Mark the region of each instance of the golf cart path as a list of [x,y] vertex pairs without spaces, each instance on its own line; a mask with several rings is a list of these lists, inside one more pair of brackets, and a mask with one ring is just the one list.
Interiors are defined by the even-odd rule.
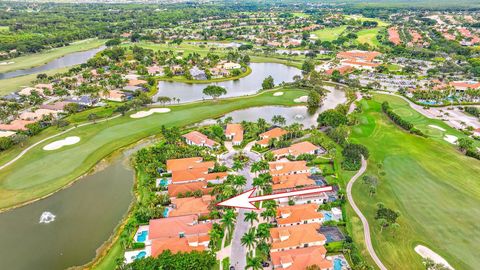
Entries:
[[353,199],[352,192],[352,187],[355,182],[365,171],[367,167],[367,161],[362,157],[361,167],[359,171],[351,178],[347,185],[347,197],[350,204],[356,213],[360,218],[362,222],[366,247],[370,255],[379,269],[384,270],[388,270],[386,268],[378,257],[373,247],[371,240],[369,224],[367,220],[355,203]]

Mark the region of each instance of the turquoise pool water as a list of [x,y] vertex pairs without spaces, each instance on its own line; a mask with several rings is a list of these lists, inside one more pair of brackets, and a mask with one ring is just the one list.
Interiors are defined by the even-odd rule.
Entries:
[[338,258],[335,258],[334,261],[334,270],[341,270],[342,268],[342,264],[343,266],[342,260]]
[[137,235],[137,242],[143,242],[141,243],[145,242],[148,236],[148,231],[143,231],[138,234]]
[[139,252],[136,256],[136,259],[140,259],[145,258],[146,254],[146,252],[144,251]]
[[165,208],[163,213],[163,217],[166,217],[164,218],[168,217],[169,209],[167,208]]
[[168,180],[166,179],[161,179],[159,183],[161,187],[166,187],[168,184]]
[[332,219],[332,213],[328,212],[322,212],[324,216],[324,221],[331,221]]

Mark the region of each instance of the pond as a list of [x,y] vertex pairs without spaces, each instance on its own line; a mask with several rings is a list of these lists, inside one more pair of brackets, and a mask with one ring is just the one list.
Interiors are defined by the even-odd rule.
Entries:
[[[220,98],[248,95],[254,94],[262,88],[262,83],[265,78],[269,76],[272,76],[276,85],[282,82],[292,82],[295,75],[301,75],[301,70],[297,69],[297,68],[275,63],[251,63],[250,66],[252,73],[245,77],[235,80],[213,83],[211,84],[223,87],[227,90],[227,94]],[[160,81],[158,84],[158,93],[154,96],[154,102],[158,96],[165,96],[179,98],[181,103],[195,101],[204,99],[208,99],[211,97],[203,95],[202,90],[210,84],[192,84],[177,82]]]
[[88,263],[96,256],[96,250],[111,236],[119,222],[126,213],[132,200],[133,172],[126,163],[128,152],[114,159],[106,168],[95,173],[84,177],[70,187],[62,190],[47,198],[23,207],[0,214],[0,241],[2,245],[0,252],[1,268],[10,270],[37,269],[59,270]]
[[105,46],[100,46],[100,47],[84,51],[72,53],[65,55],[64,56],[51,61],[43,65],[26,69],[22,69],[4,73],[0,73],[0,79],[6,79],[21,76],[43,72],[45,72],[49,70],[62,68],[76,65],[84,63],[94,56],[99,52],[105,49]]
[[[318,114],[326,110],[334,108],[339,104],[345,103],[347,99],[343,90],[337,89],[328,86],[324,87],[330,91],[326,96],[321,107],[313,114],[308,113],[306,106],[283,107],[284,106],[269,106],[255,107],[234,111],[225,115],[222,119],[228,117],[232,117],[234,122],[248,121],[253,122],[258,120],[258,118],[262,118],[270,122],[274,115],[280,115],[285,117],[287,126],[295,122],[303,124],[304,128],[309,128],[313,125],[317,125],[317,120]],[[200,124],[212,124],[216,122],[212,119],[201,122]]]

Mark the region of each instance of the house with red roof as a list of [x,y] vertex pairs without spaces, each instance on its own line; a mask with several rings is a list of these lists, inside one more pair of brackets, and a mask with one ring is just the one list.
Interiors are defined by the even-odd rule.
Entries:
[[320,224],[316,223],[310,223],[308,224],[304,224],[285,227],[278,227],[270,229],[271,241],[271,252],[274,252],[292,250],[302,248],[318,246],[323,246],[326,242],[326,237],[322,234],[317,231],[320,229]]
[[218,146],[218,143],[213,140],[210,139],[205,135],[197,131],[192,131],[188,133],[181,136],[184,137],[187,144],[211,148],[214,148]]
[[171,198],[171,204],[172,210],[168,212],[169,217],[181,216],[192,215],[205,216],[210,213],[209,206],[213,199],[212,195],[204,195],[198,198],[197,197],[175,198]]
[[259,135],[260,139],[260,140],[256,142],[256,144],[262,147],[267,147],[269,144],[270,140],[277,140],[281,138],[282,136],[287,134],[288,132],[281,128],[277,127],[274,128]]
[[242,125],[240,124],[227,124],[226,130],[225,131],[225,135],[227,139],[227,140],[231,140],[233,145],[239,145],[242,143],[243,139],[243,135],[244,131]]
[[297,158],[301,155],[306,154],[318,155],[327,152],[322,148],[311,143],[312,142],[305,141],[303,142],[295,143],[288,147],[275,150],[271,151],[276,159],[279,159],[284,157],[291,156],[295,158]]
[[321,224],[324,219],[323,213],[317,211],[319,206],[318,204],[305,204],[301,205],[290,205],[278,207],[275,220],[276,220],[278,227],[284,227],[298,225],[303,224],[316,223]]
[[313,246],[315,247],[310,247],[291,250],[281,251],[275,252],[271,252],[271,256],[272,264],[273,269],[298,270],[303,270],[310,266],[318,266],[320,270],[333,270],[333,261],[325,259],[327,251],[324,246]]

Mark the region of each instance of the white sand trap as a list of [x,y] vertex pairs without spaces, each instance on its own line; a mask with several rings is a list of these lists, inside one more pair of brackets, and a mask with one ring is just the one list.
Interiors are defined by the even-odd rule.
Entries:
[[414,249],[418,254],[424,258],[428,258],[438,264],[442,264],[447,267],[451,269],[454,269],[446,260],[436,253],[430,249],[422,245],[417,245]]
[[458,139],[456,136],[452,135],[445,135],[444,138],[444,140],[452,144],[456,144],[456,143]]
[[153,114],[154,113],[167,113],[171,111],[171,109],[167,108],[154,108],[147,111],[140,111],[136,113],[131,115],[130,117],[133,118],[141,118],[149,116]]
[[12,64],[15,62],[0,62],[0,65],[7,65]]
[[283,92],[276,92],[272,95],[275,96],[281,96],[285,93]]
[[295,101],[293,102],[298,103],[304,103],[308,101],[308,96],[302,96],[293,100]]
[[78,143],[80,140],[81,139],[77,136],[70,136],[72,137],[68,137],[62,140],[59,140],[51,143],[43,147],[43,150],[49,151],[54,150],[60,149],[62,147],[68,145],[72,145]]
[[447,131],[445,129],[435,125],[428,125],[429,127],[443,131]]

